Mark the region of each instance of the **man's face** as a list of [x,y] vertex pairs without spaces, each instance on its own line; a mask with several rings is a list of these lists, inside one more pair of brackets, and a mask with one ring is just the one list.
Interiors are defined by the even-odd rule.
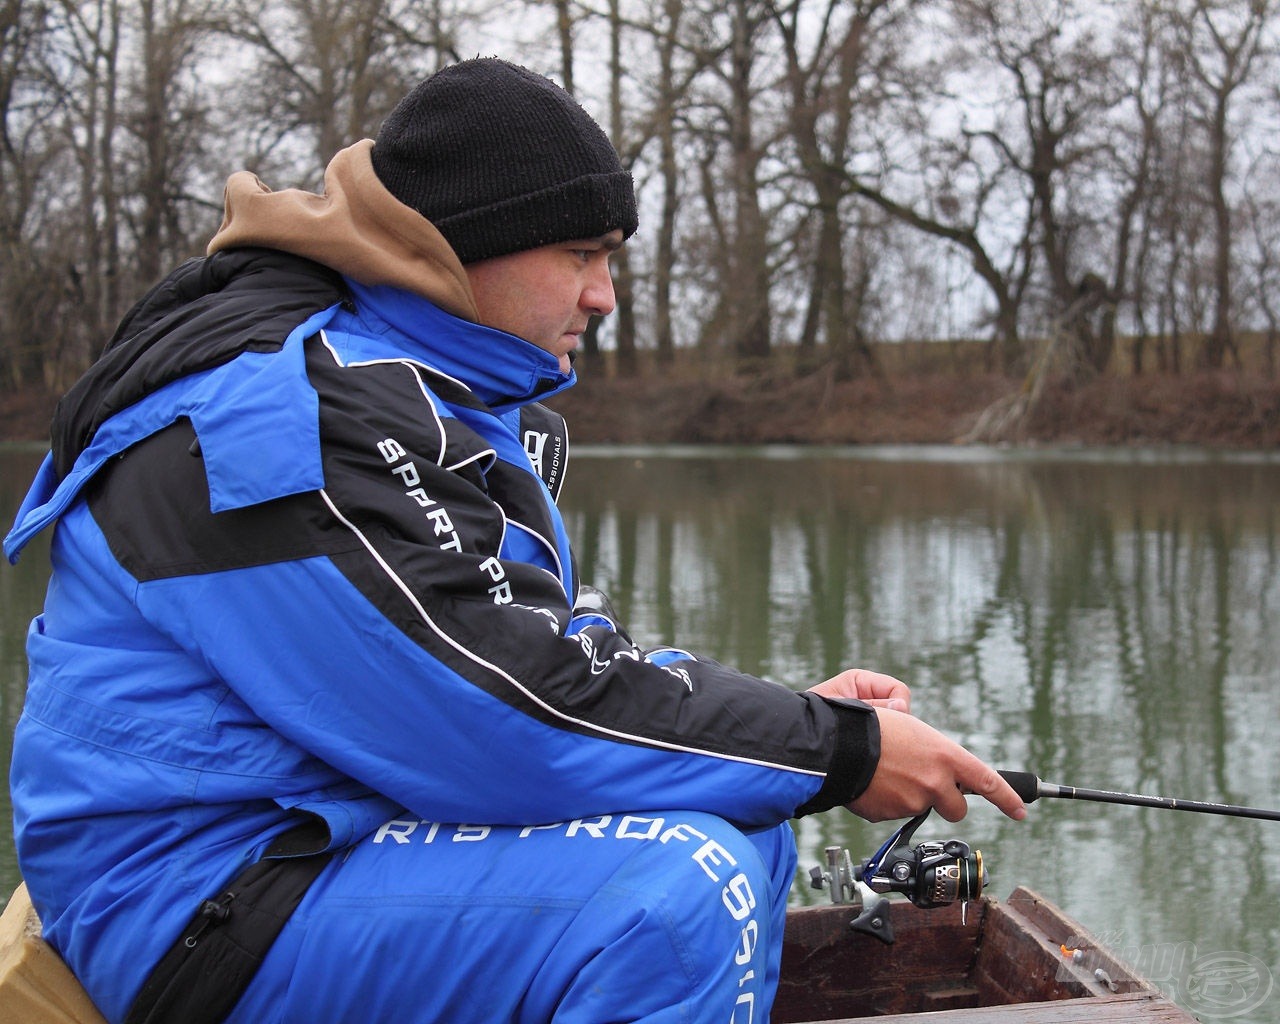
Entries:
[[592,315],[605,316],[615,308],[615,297],[609,266],[610,257],[623,243],[621,230],[596,238],[569,241],[479,261],[465,266],[478,308],[481,323],[521,337],[557,357],[562,371],[569,372],[569,353],[576,349]]

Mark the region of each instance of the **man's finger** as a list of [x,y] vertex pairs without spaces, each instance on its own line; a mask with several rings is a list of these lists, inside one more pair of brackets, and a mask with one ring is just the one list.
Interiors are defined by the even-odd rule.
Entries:
[[1020,797],[995,769],[979,762],[980,768],[968,785],[960,787],[966,792],[981,796],[1014,820],[1022,820],[1026,815],[1025,805]]
[[964,818],[968,808],[963,792],[957,787],[953,794],[944,792],[935,803],[933,808],[941,817],[950,822],[957,822]]

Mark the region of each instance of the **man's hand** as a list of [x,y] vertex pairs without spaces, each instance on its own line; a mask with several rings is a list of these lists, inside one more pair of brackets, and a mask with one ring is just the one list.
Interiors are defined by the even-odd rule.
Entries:
[[999,774],[975,755],[923,722],[901,711],[880,705],[876,711],[880,727],[880,760],[868,788],[847,808],[870,822],[910,817],[932,808],[948,821],[960,821],[967,812],[966,793],[981,795],[1011,818],[1021,820],[1026,814],[1023,802]]
[[906,713],[910,712],[910,691],[906,684],[889,675],[861,669],[851,669],[843,672],[810,688],[810,691],[827,698],[854,698],[876,707],[887,708]]

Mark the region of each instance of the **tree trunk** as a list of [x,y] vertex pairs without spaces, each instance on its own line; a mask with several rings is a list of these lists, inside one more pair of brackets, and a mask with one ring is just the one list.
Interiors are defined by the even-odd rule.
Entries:
[[[635,377],[639,371],[634,304],[634,290],[629,253],[625,249],[615,255],[613,261],[616,304],[616,326],[615,337],[617,357],[616,370],[620,377]],[[610,59],[609,64],[609,107],[610,133],[617,149],[622,150],[621,140],[626,127],[622,98],[622,77],[624,73],[622,55],[622,35],[624,26],[619,0],[609,0]]]
[[756,371],[768,360],[770,353],[771,316],[769,294],[770,277],[767,254],[766,227],[761,208],[757,175],[760,156],[753,137],[753,91],[751,77],[755,57],[749,0],[734,0],[734,31],[730,55],[729,85],[731,96],[729,135],[731,187],[734,207],[734,247],[729,256],[730,277],[727,283],[730,331],[740,371]]

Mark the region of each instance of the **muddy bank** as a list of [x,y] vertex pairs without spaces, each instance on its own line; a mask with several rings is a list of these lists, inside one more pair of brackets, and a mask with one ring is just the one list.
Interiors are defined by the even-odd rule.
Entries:
[[[569,418],[571,439],[591,443],[692,443],[955,444],[970,435],[985,411],[1017,394],[1017,383],[1002,376],[937,375],[837,383],[829,380],[685,382],[586,380],[551,403]],[[1002,439],[1008,443],[1153,446],[1196,445],[1254,450],[1280,447],[1280,383],[1222,374],[1171,377],[1105,378],[1079,387],[1047,387],[1035,411]]]
[[[838,382],[820,375],[803,380],[722,378],[714,380],[665,380],[655,375],[631,381],[584,376],[577,386],[549,403],[569,418],[571,439],[577,443],[679,443],[952,444],[968,436],[985,410],[1017,393],[1017,382],[998,375],[937,374]],[[1135,445],[1139,446],[1194,445],[1250,450],[1280,448],[1280,382],[1224,373],[1179,376],[1107,377],[1077,388],[1048,387],[1035,412],[1004,440],[1024,444]],[[0,441],[44,441],[57,395],[30,391],[0,396]]]

